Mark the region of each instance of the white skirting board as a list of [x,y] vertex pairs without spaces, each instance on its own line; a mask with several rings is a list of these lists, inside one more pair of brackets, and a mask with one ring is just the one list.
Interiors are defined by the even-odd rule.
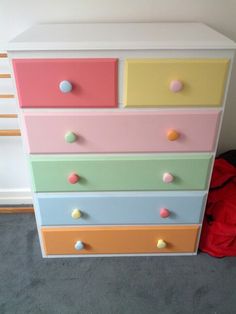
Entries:
[[0,206],[7,205],[19,205],[17,206],[26,205],[30,205],[33,203],[31,191],[28,189],[20,189],[4,190],[0,189]]

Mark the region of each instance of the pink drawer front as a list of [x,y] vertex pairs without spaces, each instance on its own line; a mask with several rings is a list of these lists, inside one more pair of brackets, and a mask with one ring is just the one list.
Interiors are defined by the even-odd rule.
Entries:
[[[13,59],[13,65],[19,101],[21,107],[56,107],[60,108],[73,107],[87,108],[92,107],[102,108],[117,107],[117,59],[102,59]],[[70,89],[67,88],[69,84]]]
[[[137,112],[123,110],[125,111],[103,112],[76,112],[70,113],[66,112],[44,113],[25,113],[24,118],[27,132],[29,153],[100,153],[129,152],[179,152],[212,151],[214,148],[220,112],[216,110],[182,110],[160,111],[156,112],[147,110]],[[173,135],[177,134],[177,138]]]

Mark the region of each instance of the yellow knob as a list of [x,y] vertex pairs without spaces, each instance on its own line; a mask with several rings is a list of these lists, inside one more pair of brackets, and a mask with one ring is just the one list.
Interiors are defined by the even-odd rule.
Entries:
[[170,141],[174,141],[178,139],[180,135],[176,130],[172,129],[170,129],[169,131],[168,129],[167,136],[166,134],[168,140]]
[[74,219],[79,219],[81,216],[81,211],[78,209],[74,209],[71,214],[71,217]]
[[157,241],[157,248],[160,249],[166,248],[167,244],[164,240],[160,239]]

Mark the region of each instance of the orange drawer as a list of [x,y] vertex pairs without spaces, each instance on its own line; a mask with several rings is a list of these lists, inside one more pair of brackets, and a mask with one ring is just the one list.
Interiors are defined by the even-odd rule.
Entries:
[[135,226],[99,227],[79,227],[75,228],[71,227],[64,227],[50,228],[46,227],[41,229],[44,248],[46,255],[87,254],[113,254],[146,253],[172,253],[176,252],[183,253],[194,252],[196,248],[196,244],[199,227],[198,225],[191,225],[189,226]]

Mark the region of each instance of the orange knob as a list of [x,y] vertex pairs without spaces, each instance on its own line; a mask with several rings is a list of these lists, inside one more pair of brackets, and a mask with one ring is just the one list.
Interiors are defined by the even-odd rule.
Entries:
[[168,130],[167,135],[167,139],[170,141],[174,141],[178,139],[180,135],[176,130],[173,129],[169,129],[171,130]]

